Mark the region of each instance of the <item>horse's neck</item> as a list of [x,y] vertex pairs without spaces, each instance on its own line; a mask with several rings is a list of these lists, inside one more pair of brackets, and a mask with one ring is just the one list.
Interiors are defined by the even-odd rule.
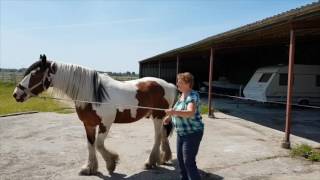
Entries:
[[93,92],[92,87],[95,79],[93,78],[98,78],[97,75],[96,71],[85,68],[80,66],[67,64],[57,63],[57,71],[53,77],[53,81],[52,85],[56,91],[56,95],[60,96],[61,95],[65,94],[74,100],[92,101],[93,99]]

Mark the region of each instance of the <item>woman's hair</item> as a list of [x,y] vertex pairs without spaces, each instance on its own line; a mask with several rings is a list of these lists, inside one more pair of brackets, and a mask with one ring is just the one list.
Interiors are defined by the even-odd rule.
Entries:
[[185,73],[179,73],[177,76],[177,80],[181,80],[186,83],[190,85],[190,88],[193,88],[194,82],[194,78],[192,74],[188,72],[183,72]]

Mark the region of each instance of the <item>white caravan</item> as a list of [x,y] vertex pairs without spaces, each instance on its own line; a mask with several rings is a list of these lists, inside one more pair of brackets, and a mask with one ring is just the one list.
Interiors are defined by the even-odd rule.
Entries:
[[[288,66],[278,65],[279,66],[274,66],[259,68],[254,74],[244,89],[243,93],[246,98],[263,102],[272,101],[282,102],[286,102],[287,90]],[[293,93],[292,102],[293,104],[316,105],[320,104],[320,65],[304,65],[296,64],[294,67],[294,74]]]

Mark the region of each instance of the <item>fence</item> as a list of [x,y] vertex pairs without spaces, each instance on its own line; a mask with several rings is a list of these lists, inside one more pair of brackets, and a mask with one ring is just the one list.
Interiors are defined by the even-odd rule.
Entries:
[[23,73],[19,72],[12,72],[0,71],[0,82],[10,82],[16,84],[21,81],[23,77]]

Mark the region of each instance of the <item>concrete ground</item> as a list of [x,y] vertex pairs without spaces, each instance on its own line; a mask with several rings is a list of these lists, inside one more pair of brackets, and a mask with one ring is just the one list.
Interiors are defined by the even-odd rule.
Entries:
[[[170,139],[174,159],[171,164],[152,170],[144,170],[143,165],[149,154],[153,143],[153,126],[151,121],[146,119],[130,124],[115,124],[111,127],[111,131],[105,143],[107,147],[119,153],[120,161],[113,175],[108,174],[101,156],[98,154],[99,166],[99,173],[94,176],[79,176],[78,172],[83,164],[87,159],[86,137],[83,127],[75,114],[38,113],[33,114],[0,118],[0,179],[17,180],[24,179],[35,180],[50,179],[69,180],[73,179],[88,180],[98,179],[167,180],[179,179],[176,161],[175,134]],[[282,149],[280,145],[284,135],[282,132],[235,117],[221,113],[216,113],[216,119],[210,119],[204,116],[205,132],[197,159],[198,166],[204,179],[218,180],[222,179],[231,180],[267,180],[271,179],[306,180],[318,180],[320,176],[320,162],[313,163],[301,158],[290,158],[288,150]],[[291,138],[292,144],[306,143],[316,147],[320,147],[320,143],[293,136]]]

